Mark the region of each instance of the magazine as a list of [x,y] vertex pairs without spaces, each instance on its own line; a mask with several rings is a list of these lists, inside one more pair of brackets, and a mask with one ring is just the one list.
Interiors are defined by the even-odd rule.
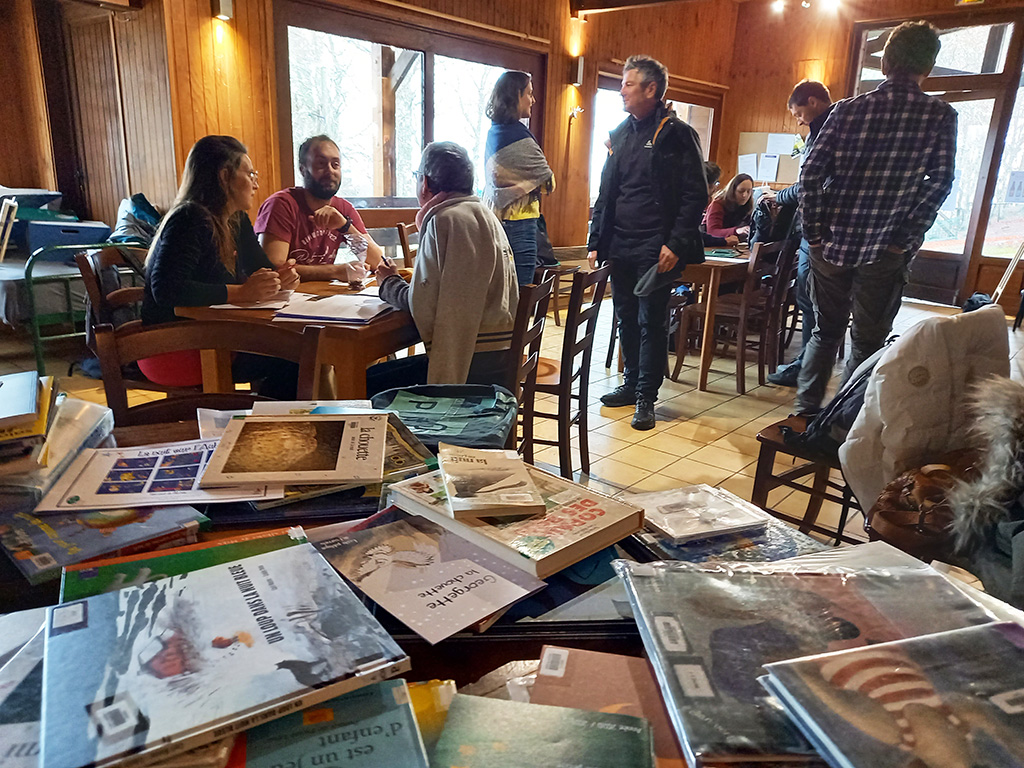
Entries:
[[527,515],[542,513],[546,510],[544,501],[526,470],[522,457],[514,450],[481,450],[440,443],[438,455],[439,466],[444,476],[448,504],[454,518],[459,519],[466,517]]

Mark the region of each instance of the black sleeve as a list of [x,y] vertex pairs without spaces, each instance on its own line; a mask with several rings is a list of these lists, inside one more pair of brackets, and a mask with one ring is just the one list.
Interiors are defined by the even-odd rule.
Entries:
[[156,305],[166,308],[181,306],[207,306],[227,302],[227,283],[234,282],[234,278],[221,262],[215,248],[212,228],[203,215],[189,206],[183,206],[170,214],[147,259],[146,282]]
[[677,256],[688,253],[694,245],[700,245],[693,242],[695,238],[699,238],[699,228],[707,203],[707,184],[704,172],[703,158],[697,133],[688,124],[679,121],[679,167],[671,170],[679,175],[679,208],[666,244]]
[[799,181],[778,192],[776,196],[776,200],[780,205],[787,206],[797,206],[799,202]]
[[243,283],[252,274],[262,268],[274,270],[274,266],[264,252],[253,229],[251,221],[245,212],[240,212],[236,242],[238,257],[238,282]]
[[727,243],[725,238],[713,236],[703,231],[701,231],[702,240],[704,247],[727,247]]
[[400,277],[396,275],[389,276],[380,286],[378,290],[380,299],[393,307],[407,312],[411,312],[409,297],[409,285]]
[[588,241],[588,251],[596,251],[601,238],[601,231],[604,215],[610,196],[614,195],[615,180],[614,179],[613,155],[610,151],[602,171],[599,193],[592,210],[591,226]]

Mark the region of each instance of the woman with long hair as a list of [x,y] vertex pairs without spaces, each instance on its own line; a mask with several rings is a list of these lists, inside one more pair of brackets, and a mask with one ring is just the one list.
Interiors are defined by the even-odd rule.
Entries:
[[485,182],[484,202],[501,221],[513,252],[519,286],[533,282],[537,258],[538,221],[540,216],[540,195],[553,191],[555,184],[553,174],[537,141],[521,120],[529,117],[534,101],[531,74],[519,71],[506,71],[497,80],[486,108],[486,114],[492,121],[485,148]]
[[[258,176],[243,144],[233,137],[213,135],[201,138],[190,150],[175,203],[160,225],[147,256],[145,290],[141,313],[144,326],[176,321],[175,306],[207,306],[226,303],[241,304],[265,301],[284,289],[293,289],[299,281],[291,262],[276,270],[260,247],[248,215],[258,184]],[[140,370],[156,383],[174,386],[191,386],[202,382],[198,350],[139,360]],[[238,381],[266,378],[269,371],[289,365],[275,359],[273,368],[264,364],[271,360],[259,356],[238,354],[232,368]],[[272,397],[282,393],[260,390]],[[288,380],[290,376],[273,377]]]
[[745,242],[749,236],[749,226],[753,210],[753,178],[747,174],[738,174],[731,180],[723,191],[718,193],[707,207],[702,224],[702,230],[714,237],[727,238],[734,236]]

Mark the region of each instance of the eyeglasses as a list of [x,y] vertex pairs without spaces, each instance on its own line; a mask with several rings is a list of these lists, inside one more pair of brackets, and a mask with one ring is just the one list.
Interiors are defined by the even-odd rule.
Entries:
[[253,170],[248,172],[248,176],[253,183],[258,183],[259,179],[259,171]]
[[414,179],[418,181],[424,177],[424,173],[422,171],[416,170],[411,172]]

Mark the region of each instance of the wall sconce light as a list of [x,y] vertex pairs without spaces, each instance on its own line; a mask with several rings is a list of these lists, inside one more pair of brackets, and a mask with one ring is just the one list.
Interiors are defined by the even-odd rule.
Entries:
[[212,16],[223,21],[230,21],[233,17],[233,0],[211,0],[212,10]]
[[573,68],[572,85],[579,87],[582,85],[583,81],[585,61],[584,56],[578,56],[575,61]]

